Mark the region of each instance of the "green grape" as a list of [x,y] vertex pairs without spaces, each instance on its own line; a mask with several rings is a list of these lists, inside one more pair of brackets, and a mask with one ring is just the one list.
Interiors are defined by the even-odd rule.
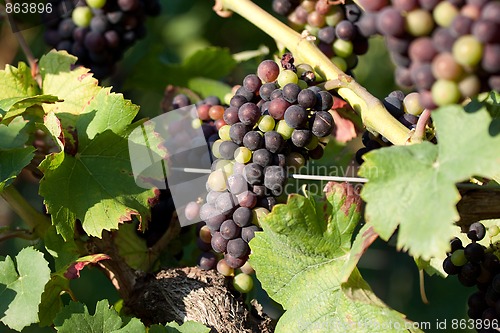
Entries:
[[454,5],[447,1],[442,1],[434,8],[433,12],[433,16],[434,20],[439,26],[444,27],[449,27],[453,21],[453,20],[459,13],[458,9]]
[[352,54],[353,50],[353,46],[352,42],[343,40],[341,39],[336,39],[333,44],[333,49],[336,55],[343,58],[346,58]]
[[263,132],[267,132],[273,130],[275,125],[275,121],[273,117],[269,115],[264,115],[263,117],[262,115],[258,122],[258,128]]
[[234,153],[234,158],[236,162],[244,164],[249,162],[251,160],[252,156],[252,151],[245,147],[240,147],[236,149]]
[[215,165],[215,170],[219,170],[223,171],[226,175],[231,175],[233,172],[234,162],[229,160],[218,160]]
[[347,69],[347,63],[345,59],[341,57],[337,56],[336,57],[332,57],[331,60],[334,65],[340,69],[340,70],[345,72]]
[[220,158],[222,157],[219,150],[220,144],[224,141],[220,139],[217,139],[212,145],[212,153],[216,158]]
[[335,26],[341,21],[345,18],[345,16],[343,10],[341,6],[332,6],[330,12],[326,17],[325,15],[325,21],[328,26]]
[[475,66],[481,61],[483,53],[483,45],[472,35],[464,35],[457,39],[453,45],[452,52],[454,58],[456,62],[462,65],[467,66]]
[[493,225],[488,228],[488,233],[490,234],[490,238],[491,237],[497,236],[500,232],[500,228],[496,225]]
[[306,81],[299,79],[297,85],[298,83],[298,85],[301,89],[305,89],[308,88],[308,85]]
[[202,121],[202,120],[198,118],[194,118],[196,119],[193,119],[191,124],[193,129],[197,129],[201,127],[203,122]]
[[259,207],[252,210],[253,217],[252,219],[252,223],[260,227],[260,222],[262,219],[263,218],[269,214],[269,210],[265,208],[261,207]]
[[241,267],[240,268],[241,272],[246,274],[250,275],[254,273],[255,273],[255,271],[251,266],[249,262],[248,261]]
[[211,190],[219,192],[224,191],[227,189],[226,178],[227,180],[227,175],[221,170],[214,170],[209,176],[207,182],[208,186]]
[[431,92],[434,103],[439,106],[442,106],[459,102],[460,98],[461,98],[461,94],[458,88],[458,84],[454,81],[444,80],[440,79],[435,82],[431,88]]
[[106,4],[106,0],[86,0],[87,5],[92,8],[98,9],[102,8]]
[[471,74],[464,77],[458,82],[458,86],[462,96],[467,97],[472,97],[478,95],[480,91],[481,87],[481,82],[477,76],[473,74]]
[[289,83],[298,83],[298,78],[296,74],[296,73],[291,70],[282,70],[278,76],[277,81],[279,86],[282,87]]
[[230,135],[229,134],[231,125],[225,125],[221,127],[218,132],[220,138],[224,141],[231,141]]
[[451,259],[452,263],[456,266],[461,266],[465,265],[468,261],[465,256],[464,251],[464,249],[460,249],[458,250],[457,250],[451,255]]
[[276,126],[276,132],[277,132],[282,136],[284,140],[286,140],[290,139],[294,129],[289,126],[288,125],[285,121],[284,119],[279,121],[278,122]]
[[85,28],[89,26],[93,16],[92,12],[90,8],[85,6],[81,6],[83,7],[77,7],[73,10],[72,15],[72,19],[76,26]]
[[432,15],[427,11],[423,9],[415,9],[407,13],[406,18],[406,29],[411,35],[416,37],[425,36],[430,34],[434,27],[434,21]]
[[404,110],[406,113],[418,116],[424,111],[424,109],[420,103],[420,98],[419,93],[415,92],[406,95],[403,101]]
[[246,293],[250,292],[253,288],[253,280],[251,276],[247,274],[243,273],[240,273],[235,276],[233,280],[233,287],[238,291],[242,293]]

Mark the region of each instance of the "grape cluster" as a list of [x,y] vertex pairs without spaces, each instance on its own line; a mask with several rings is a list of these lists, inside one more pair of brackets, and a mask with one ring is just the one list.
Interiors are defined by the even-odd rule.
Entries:
[[297,31],[307,30],[311,34],[315,36],[319,49],[332,60],[333,63],[342,70],[345,71],[355,68],[358,62],[358,55],[364,55],[368,50],[368,39],[374,32],[366,30],[362,10],[354,3],[350,1],[345,1],[317,0],[306,0],[302,1],[290,0],[273,0],[273,9],[278,15],[287,16],[289,25]]
[[383,35],[392,60],[396,67],[395,74],[396,82],[402,87],[411,87],[420,92],[421,105],[429,109],[459,102],[465,98],[474,96],[481,92],[491,90],[500,90],[500,2],[493,0],[392,0],[360,0],[360,4],[367,12],[363,20],[366,25],[366,29]]
[[[496,321],[500,320],[500,262],[492,247],[486,248],[477,242],[484,238],[486,234],[486,228],[482,223],[477,222],[470,225],[467,235],[472,242],[464,247],[460,238],[454,238],[451,242],[451,251],[443,263],[443,268],[446,273],[450,275],[457,275],[459,282],[466,287],[471,287],[476,286],[478,290],[469,297],[468,302],[468,316],[472,319],[479,319],[482,327],[475,327],[480,332],[489,332],[487,325],[491,328],[494,320]],[[492,237],[498,234],[500,230],[496,225],[488,229],[488,233]]]
[[212,165],[212,171],[208,178],[205,202],[199,209],[199,217],[206,223],[200,230],[200,240],[207,251],[210,247],[217,253],[223,254],[224,258],[217,262],[215,253],[205,252],[200,259],[200,267],[211,268],[216,265],[219,272],[225,275],[232,275],[235,269],[244,267],[250,252],[248,243],[259,229],[259,220],[270,212],[283,196],[290,169],[302,167],[309,158],[318,159],[323,155],[324,140],[334,129],[333,116],[328,112],[334,103],[334,97],[328,92],[314,86],[309,87],[304,80],[299,79],[306,72],[311,79],[312,67],[302,64],[293,66],[293,58],[286,56],[287,60],[282,62],[288,69],[281,70],[276,62],[267,59],[258,66],[257,75],[251,74],[244,78],[242,86],[237,87],[228,107],[221,113],[214,114],[212,119],[216,123],[220,120],[218,132],[219,138],[211,144],[211,151],[215,159]]
[[103,79],[113,73],[116,62],[120,60],[127,49],[145,35],[145,21],[147,16],[154,16],[160,13],[159,0],[79,0],[73,10],[68,10],[67,0],[50,0],[54,9],[51,13],[46,13],[43,17],[43,22],[46,27],[45,40],[47,44],[59,50],[65,50],[79,58],[77,64],[90,68],[96,78]]
[[[415,129],[420,116],[424,110],[424,109],[420,102],[420,93],[414,92],[405,95],[400,89],[392,92],[382,101],[385,107],[392,116],[409,129]],[[365,131],[362,136],[362,142],[364,147],[358,150],[356,154],[356,160],[360,166],[363,162],[362,156],[369,151],[380,148],[384,146],[392,145],[387,139],[381,136],[375,135],[367,131]]]

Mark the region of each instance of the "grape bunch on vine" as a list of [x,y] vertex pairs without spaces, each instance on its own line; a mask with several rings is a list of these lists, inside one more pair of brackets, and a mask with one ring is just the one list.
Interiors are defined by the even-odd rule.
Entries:
[[[81,332],[415,332],[444,330],[474,332],[500,332],[500,0],[228,0],[202,1],[134,0],[49,0],[48,6],[39,6],[37,24],[28,21],[35,16],[8,0],[0,8],[0,80],[0,206],[6,206],[21,218],[0,217],[0,331]],[[450,305],[437,311],[436,303]],[[391,289],[400,291],[395,301]]]

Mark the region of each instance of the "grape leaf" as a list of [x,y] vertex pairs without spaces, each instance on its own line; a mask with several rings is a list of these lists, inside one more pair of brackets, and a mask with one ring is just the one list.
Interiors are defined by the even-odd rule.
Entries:
[[55,266],[56,271],[66,270],[69,265],[77,260],[79,256],[79,250],[73,238],[69,239],[66,242],[61,235],[56,232],[56,228],[52,226],[44,233],[44,241],[45,247],[48,253],[54,258]]
[[122,133],[132,121],[139,111],[139,107],[124,99],[122,94],[111,93],[111,88],[103,88],[85,108],[77,120],[76,127],[78,130],[78,143],[81,148],[85,147],[89,140],[93,139],[98,133],[102,133],[106,130],[111,130],[116,133]]
[[26,148],[10,149],[6,150],[0,149],[0,192],[13,181],[26,165],[28,165],[33,158],[35,149],[32,147],[28,147]]
[[427,260],[438,257],[449,249],[449,240],[455,235],[453,223],[459,219],[458,213],[455,207],[460,198],[455,183],[469,179],[473,176],[480,176],[488,178],[500,173],[500,137],[498,129],[494,124],[489,113],[484,108],[475,112],[465,112],[460,106],[447,106],[433,112],[433,118],[439,138],[439,143],[435,145],[428,142],[416,145],[384,148],[367,153],[359,174],[369,179],[361,194],[363,199],[367,202],[365,219],[384,240],[388,240],[399,225],[397,245],[398,249],[408,250],[412,256]]
[[38,313],[40,321],[40,326],[48,326],[53,324],[54,319],[59,311],[61,310],[64,305],[60,295],[64,292],[71,292],[70,289],[69,280],[57,274],[53,274],[50,280],[45,286],[44,290],[41,297],[41,302],[39,306],[39,311]]
[[142,189],[135,184],[131,169],[127,139],[108,130],[99,134],[74,156],[62,152],[50,155],[41,163],[40,168],[45,174],[40,183],[40,193],[44,198],[48,211],[52,216],[52,222],[65,240],[71,239],[73,235],[75,219],[79,219],[82,223],[83,229],[90,235],[100,237],[103,230],[117,229],[120,222],[131,220],[132,215],[139,215],[144,228],[150,216],[149,200],[155,196],[153,189]]
[[[133,75],[133,79],[128,81],[141,82],[141,89],[158,89],[154,86],[159,82],[162,82],[163,87],[167,84],[186,87],[191,79],[200,77],[217,80],[229,74],[236,66],[236,62],[228,49],[216,47],[209,47],[197,51],[187,58],[180,64],[166,64],[154,72],[141,70],[141,66],[149,64],[151,59],[145,58],[143,65],[139,64]],[[165,73],[175,73],[175,75],[165,75]]]
[[64,277],[68,279],[75,279],[80,277],[80,271],[87,265],[96,263],[100,261],[110,259],[110,256],[103,254],[92,254],[79,258],[67,268],[66,272],[64,272]]
[[28,132],[31,127],[30,124],[20,117],[13,120],[9,125],[0,124],[0,192],[13,181],[25,166],[29,164],[34,155],[34,147],[24,147],[29,137]]
[[43,118],[43,125],[52,138],[53,142],[54,141],[61,151],[64,150],[63,135],[63,130],[61,126],[61,122],[53,112],[48,112]]
[[216,80],[200,77],[196,77],[189,80],[187,84],[187,87],[192,90],[195,91],[203,96],[217,96],[223,101],[226,95],[231,92],[231,87],[226,84]]
[[145,239],[138,236],[136,231],[137,227],[134,223],[126,223],[119,226],[119,232],[117,232],[114,240],[120,256],[132,269],[143,271],[147,271],[150,266],[150,254]]
[[59,101],[57,97],[49,95],[39,95],[35,96],[29,96],[14,97],[0,100],[0,114],[4,114],[4,120],[7,119],[12,118],[21,114],[28,108],[34,105],[41,105],[44,103],[53,103]]
[[16,265],[9,256],[0,262],[0,284],[4,286],[0,290],[0,320],[5,324],[14,330],[21,331],[23,328],[39,321],[38,312],[38,308],[44,288],[50,277],[50,270],[47,262],[44,258],[42,253],[30,247],[26,247],[19,252],[16,257]]
[[123,327],[124,322],[114,308],[109,306],[108,300],[102,300],[97,303],[95,313],[91,316],[85,304],[71,302],[59,312],[54,321],[55,328],[59,332],[77,333],[100,332],[118,333],[133,332],[145,332],[145,326],[137,319],[133,319]]
[[402,325],[408,324],[401,314],[388,308],[373,293],[355,268],[346,283],[342,283],[342,269],[349,258],[352,234],[360,218],[361,201],[351,185],[345,184],[328,183],[325,197],[310,196],[306,197],[295,194],[290,195],[286,205],[278,205],[260,222],[264,232],[258,232],[250,244],[252,251],[250,262],[264,288],[273,299],[281,304],[286,311],[277,324],[276,332],[364,332],[397,332],[384,326],[387,322]]
[[[6,65],[5,69],[0,71],[0,99],[15,98],[23,98],[29,96],[34,96],[38,94],[40,90],[36,82],[32,77],[30,68],[24,63],[20,62],[17,68],[10,65]],[[0,107],[0,116],[3,117],[6,111]]]
[[51,111],[57,114],[64,126],[62,127],[73,126],[76,120],[76,116],[82,113],[88,104],[101,89],[98,85],[98,81],[89,73],[89,69],[79,66],[71,71],[71,66],[76,62],[77,58],[69,54],[65,51],[55,51],[53,50],[41,58],[39,64],[43,85],[43,93],[55,96],[64,101],[51,104],[43,104],[43,108],[46,114]]
[[23,148],[25,144],[29,137],[29,132],[33,126],[27,121],[26,121],[21,117],[17,117],[11,121],[8,125],[0,124],[0,149]]
[[202,324],[194,321],[187,321],[182,324],[183,325],[179,325],[175,322],[168,323],[164,326],[158,325],[152,325],[147,332],[152,333],[209,333],[211,330]]

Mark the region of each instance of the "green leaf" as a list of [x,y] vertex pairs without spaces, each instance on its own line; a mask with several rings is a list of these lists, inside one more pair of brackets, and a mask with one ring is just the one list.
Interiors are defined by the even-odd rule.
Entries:
[[26,165],[28,165],[33,158],[35,149],[32,147],[26,147],[28,148],[6,149],[8,150],[0,149],[0,192],[13,181]]
[[342,270],[343,274],[341,280],[342,282],[346,282],[357,265],[361,257],[365,252],[370,245],[375,241],[378,236],[374,231],[372,226],[365,224],[356,235],[355,239],[352,245],[352,247],[349,253],[349,257],[344,266]]
[[[146,89],[150,89],[154,88],[156,83],[161,82],[163,86],[170,84],[178,86],[187,87],[191,79],[196,78],[204,78],[217,80],[229,74],[235,68],[237,64],[228,49],[215,47],[209,47],[196,52],[186,59],[180,64],[166,64],[160,67],[164,68],[153,72],[141,70],[141,66],[147,65],[139,63],[131,81],[137,81],[142,83],[141,88]],[[175,73],[175,75],[169,75],[165,73]]]
[[21,117],[17,117],[11,121],[8,125],[0,124],[0,149],[23,148],[29,138],[29,132],[33,126],[27,121],[26,121]]
[[88,104],[97,94],[102,89],[97,86],[98,82],[86,68],[80,66],[72,70],[71,65],[75,63],[77,58],[64,51],[55,51],[53,50],[41,58],[39,64],[43,85],[43,93],[55,96],[64,101],[51,104],[43,104],[43,108],[46,114],[51,111],[55,113],[61,120],[63,127],[74,126],[76,120],[76,116],[82,113]]
[[120,222],[131,220],[132,215],[138,215],[144,226],[149,219],[150,213],[148,200],[155,196],[153,189],[144,189],[137,186],[132,175],[127,139],[108,130],[103,133],[98,134],[86,147],[74,156],[62,152],[50,155],[41,163],[40,168],[45,174],[40,183],[40,193],[44,198],[48,211],[52,216],[52,222],[66,241],[73,237],[75,219],[79,219],[82,223],[83,229],[90,235],[100,237],[103,230],[117,229]]
[[70,304],[64,307],[62,311],[57,315],[54,321],[55,327],[58,332],[78,333],[99,332],[119,333],[132,332],[145,332],[145,326],[137,320],[132,320],[123,328],[123,321],[113,307],[110,307],[107,300],[102,300],[97,303],[95,313],[96,314],[90,315],[86,305],[80,303],[70,302]]
[[188,80],[187,87],[192,90],[197,92],[203,96],[216,96],[223,100],[224,100],[225,95],[231,92],[231,87],[226,84],[216,80],[198,77]]
[[39,306],[39,311],[38,313],[40,321],[40,326],[48,326],[52,325],[54,320],[56,316],[63,307],[63,302],[60,295],[64,292],[70,292],[69,280],[61,276],[62,275],[53,274],[50,280],[45,286],[45,288],[41,298],[41,302]]
[[412,256],[427,260],[436,257],[449,250],[449,241],[455,234],[453,223],[459,219],[455,204],[461,199],[454,183],[467,180],[474,175],[489,178],[500,173],[500,136],[497,128],[493,125],[491,117],[485,108],[469,114],[458,106],[447,106],[433,112],[433,120],[439,136],[439,143],[435,145],[428,142],[416,145],[384,148],[368,153],[359,173],[369,179],[361,194],[363,199],[367,202],[365,219],[384,240],[388,240],[399,225],[397,245],[398,249],[408,250]]
[[26,247],[19,252],[16,257],[16,265],[8,255],[4,261],[0,262],[0,284],[4,288],[0,287],[0,321],[14,330],[21,331],[23,328],[39,321],[38,312],[38,308],[44,288],[50,277],[50,270],[47,262],[44,258],[42,253],[30,247]]
[[78,259],[79,255],[79,251],[77,246],[73,238],[69,238],[66,242],[61,235],[56,232],[56,228],[53,226],[47,230],[44,235],[44,243],[48,253],[54,258],[56,271],[66,270],[69,265]]
[[115,133],[122,133],[132,121],[139,111],[139,107],[124,99],[122,94],[111,93],[111,88],[103,88],[85,108],[82,113],[78,118],[76,125],[78,132],[78,139],[80,148],[84,148],[88,143],[88,141],[94,138],[98,133],[102,133],[106,130],[111,130]]
[[147,271],[150,266],[150,254],[145,239],[138,236],[136,231],[137,227],[134,223],[126,223],[119,226],[119,230],[114,240],[120,256],[132,269],[143,271]]
[[373,293],[355,268],[346,283],[342,283],[343,267],[349,259],[353,231],[360,218],[361,201],[351,185],[345,184],[328,183],[325,197],[310,196],[309,198],[295,194],[289,195],[287,205],[278,205],[260,222],[264,232],[258,232],[250,244],[252,251],[250,262],[264,288],[273,299],[281,304],[286,311],[277,324],[276,332],[323,332],[327,333],[340,332],[397,332],[382,325],[389,323],[403,325],[407,324],[402,315],[386,307]]
[[[11,98],[21,98],[38,95],[39,91],[38,85],[31,75],[31,70],[24,62],[20,62],[17,68],[10,65],[6,65],[5,69],[0,71],[0,100]],[[5,116],[5,111],[0,106],[0,117]]]
[[164,326],[158,325],[152,325],[147,332],[152,333],[209,333],[211,330],[202,324],[194,321],[187,321],[182,324],[183,325],[179,325],[175,322],[168,323]]
[[14,97],[0,100],[0,114],[4,114],[4,119],[12,118],[21,114],[28,108],[35,105],[41,105],[44,103],[53,103],[59,100],[57,97],[49,95],[38,95],[30,97],[26,96]]

